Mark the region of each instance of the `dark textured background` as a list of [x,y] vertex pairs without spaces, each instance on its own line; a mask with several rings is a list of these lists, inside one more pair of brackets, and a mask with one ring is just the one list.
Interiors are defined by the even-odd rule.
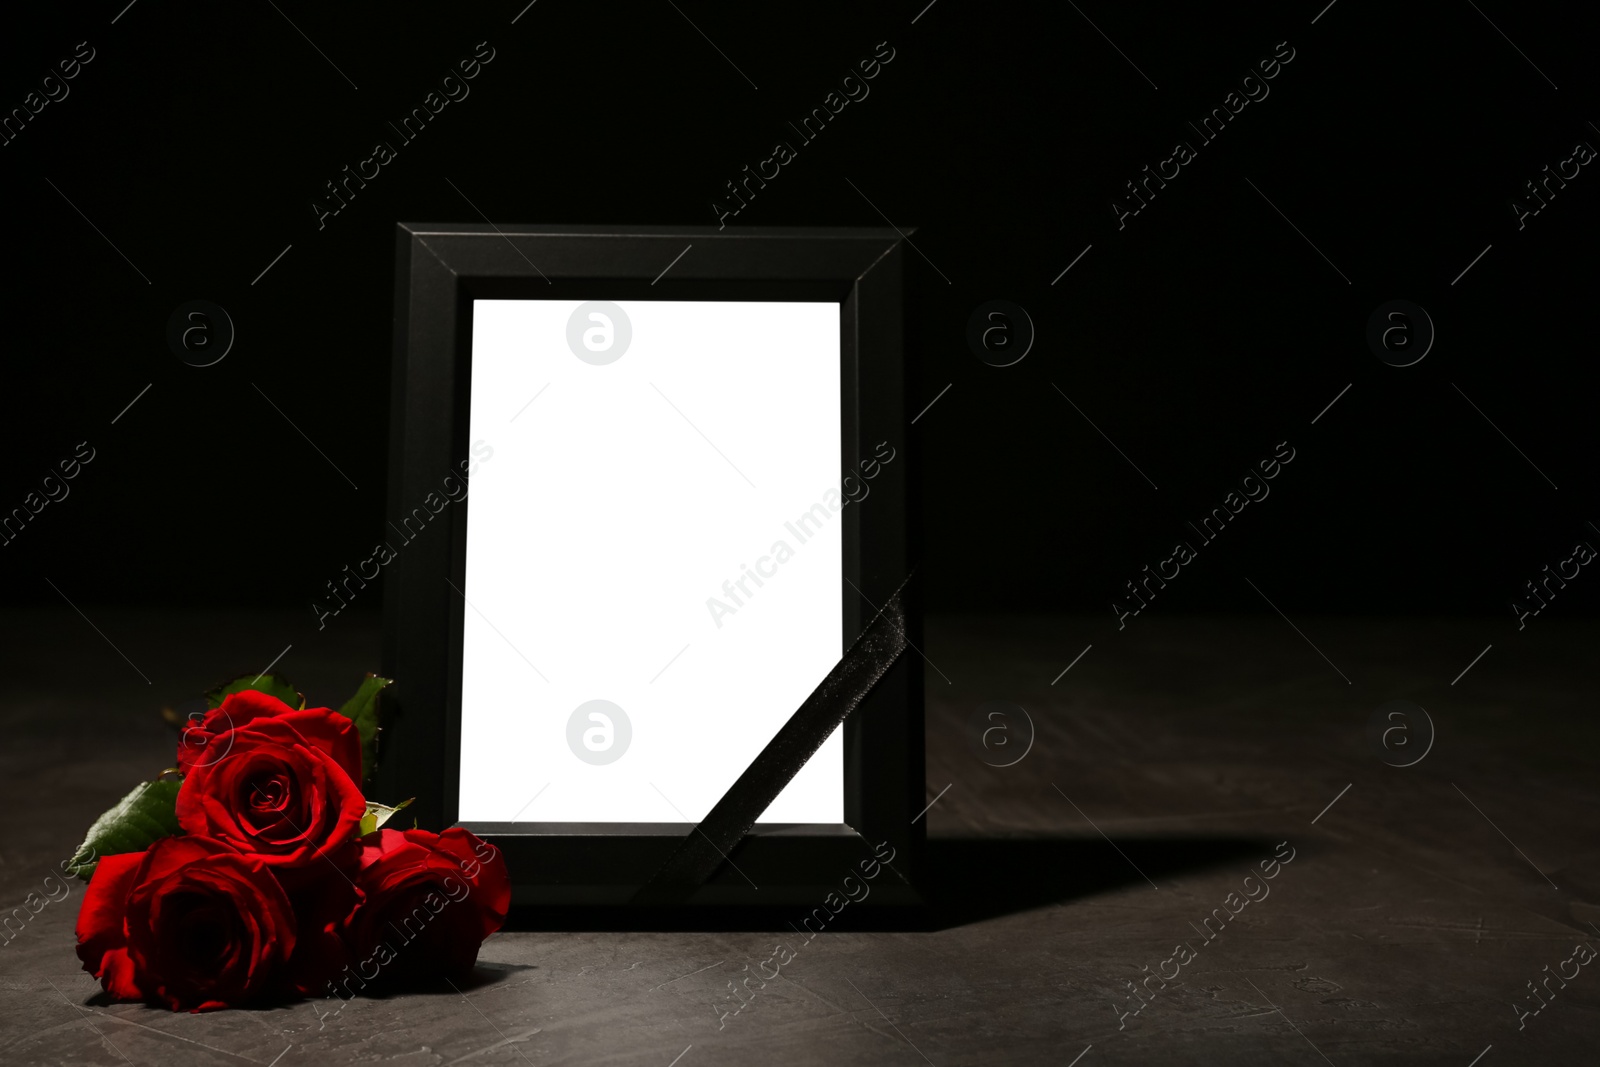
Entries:
[[[15,507],[51,466],[87,438],[98,459],[1,557],[8,602],[60,602],[39,571],[80,602],[308,604],[340,566],[367,553],[383,524],[394,221],[479,221],[525,222],[710,224],[723,183],[759,159],[853,64],[887,39],[895,60],[731,225],[863,224],[916,225],[915,403],[953,387],[912,431],[922,465],[929,607],[1099,610],[1280,439],[1297,448],[1298,461],[1166,595],[1159,611],[1267,610],[1240,576],[1252,578],[1286,611],[1508,614],[1511,595],[1599,521],[1591,456],[1594,168],[1589,167],[1519,233],[1509,201],[1580,138],[1600,147],[1588,26],[1572,7],[1341,1],[1312,25],[1321,3],[1142,6],[937,3],[912,26],[921,4],[587,4],[542,0],[511,26],[521,5],[138,3],[120,17],[117,2],[10,13],[0,103],[12,107],[82,39],[97,56],[0,156],[0,182],[13,209],[0,507]],[[1284,39],[1296,57],[1195,161],[1120,232],[1109,202]],[[322,231],[311,202],[484,39],[496,59]],[[1367,314],[1395,297],[1425,305],[1439,330],[1432,354],[1410,369],[1384,366],[1364,344]],[[991,297],[1020,302],[1038,325],[1034,351],[1012,368],[986,367],[965,346],[967,315]],[[239,332],[232,354],[210,369],[182,365],[164,344],[168,313],[195,297],[226,306]],[[1560,598],[1562,614],[1592,613],[1599,582],[1579,581]],[[287,413],[360,490],[352,489],[256,391]],[[1248,178],[1337,266],[1337,272],[1247,182]],[[115,427],[108,423],[148,382],[154,386]],[[1086,414],[1149,477],[1148,483],[1084,418]],[[1353,387],[1315,427],[1309,423],[1347,383]]]

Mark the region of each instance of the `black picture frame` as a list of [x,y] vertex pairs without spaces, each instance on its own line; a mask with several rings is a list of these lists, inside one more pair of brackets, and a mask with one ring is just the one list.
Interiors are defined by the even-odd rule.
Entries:
[[[911,521],[914,466],[908,437],[903,232],[878,228],[777,228],[512,226],[400,223],[397,228],[394,355],[390,418],[389,511],[401,515],[436,488],[467,454],[473,300],[482,298],[838,301],[841,313],[842,463],[849,473],[885,439],[900,451],[901,460],[884,466],[860,506],[843,508],[844,644],[847,648],[915,566],[917,547]],[[384,592],[384,673],[397,683],[385,697],[378,767],[379,796],[418,798],[405,814],[427,829],[463,824],[504,851],[512,875],[514,905],[600,924],[617,915],[638,917],[631,899],[693,827],[689,824],[458,823],[464,583],[470,492],[390,565]],[[850,914],[906,915],[918,908],[925,835],[919,815],[925,801],[921,659],[904,654],[844,724],[845,823],[756,826],[728,855],[729,861],[672,911],[701,915],[822,907],[872,878]],[[904,593],[910,642],[920,647],[920,614],[914,581]]]

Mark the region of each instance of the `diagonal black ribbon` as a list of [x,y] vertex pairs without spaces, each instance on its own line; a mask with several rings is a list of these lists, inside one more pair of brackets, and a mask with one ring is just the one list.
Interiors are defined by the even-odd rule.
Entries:
[[902,597],[911,576],[906,577],[846,653],[700,823],[689,832],[659,870],[632,898],[633,905],[662,906],[680,903],[712,875],[786,785],[879,682],[909,645]]

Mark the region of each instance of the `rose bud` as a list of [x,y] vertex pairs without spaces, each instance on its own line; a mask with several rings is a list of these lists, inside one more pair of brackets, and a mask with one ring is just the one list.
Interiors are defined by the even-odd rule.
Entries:
[[207,1011],[246,1003],[274,993],[296,946],[297,924],[287,896],[265,864],[212,839],[188,836],[160,838],[146,852],[103,856],[84,894],[77,923],[78,957],[115,999],[157,1002],[173,1010]]
[[474,965],[481,943],[504,924],[510,901],[510,881],[505,861],[499,850],[462,828],[452,827],[439,834],[417,829],[402,831],[381,829],[362,838],[360,864],[354,879],[365,899],[345,925],[344,936],[354,963],[330,990],[345,998],[372,982],[391,986],[466,974]]
[[217,837],[247,855],[261,859],[291,891],[354,863],[365,802],[357,783],[361,773],[360,741],[354,722],[329,708],[294,710],[266,694],[250,691],[230,695],[193,730],[206,731],[205,758],[191,762],[175,803],[178,822],[186,833]]

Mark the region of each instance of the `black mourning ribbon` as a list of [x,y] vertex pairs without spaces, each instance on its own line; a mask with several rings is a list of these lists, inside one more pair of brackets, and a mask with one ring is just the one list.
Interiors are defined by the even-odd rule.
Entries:
[[832,733],[855,710],[901,656],[908,644],[903,597],[909,575],[873,618],[845,654],[701,822],[690,831],[659,870],[631,899],[635,906],[668,906],[680,903],[713,875],[765,810]]

